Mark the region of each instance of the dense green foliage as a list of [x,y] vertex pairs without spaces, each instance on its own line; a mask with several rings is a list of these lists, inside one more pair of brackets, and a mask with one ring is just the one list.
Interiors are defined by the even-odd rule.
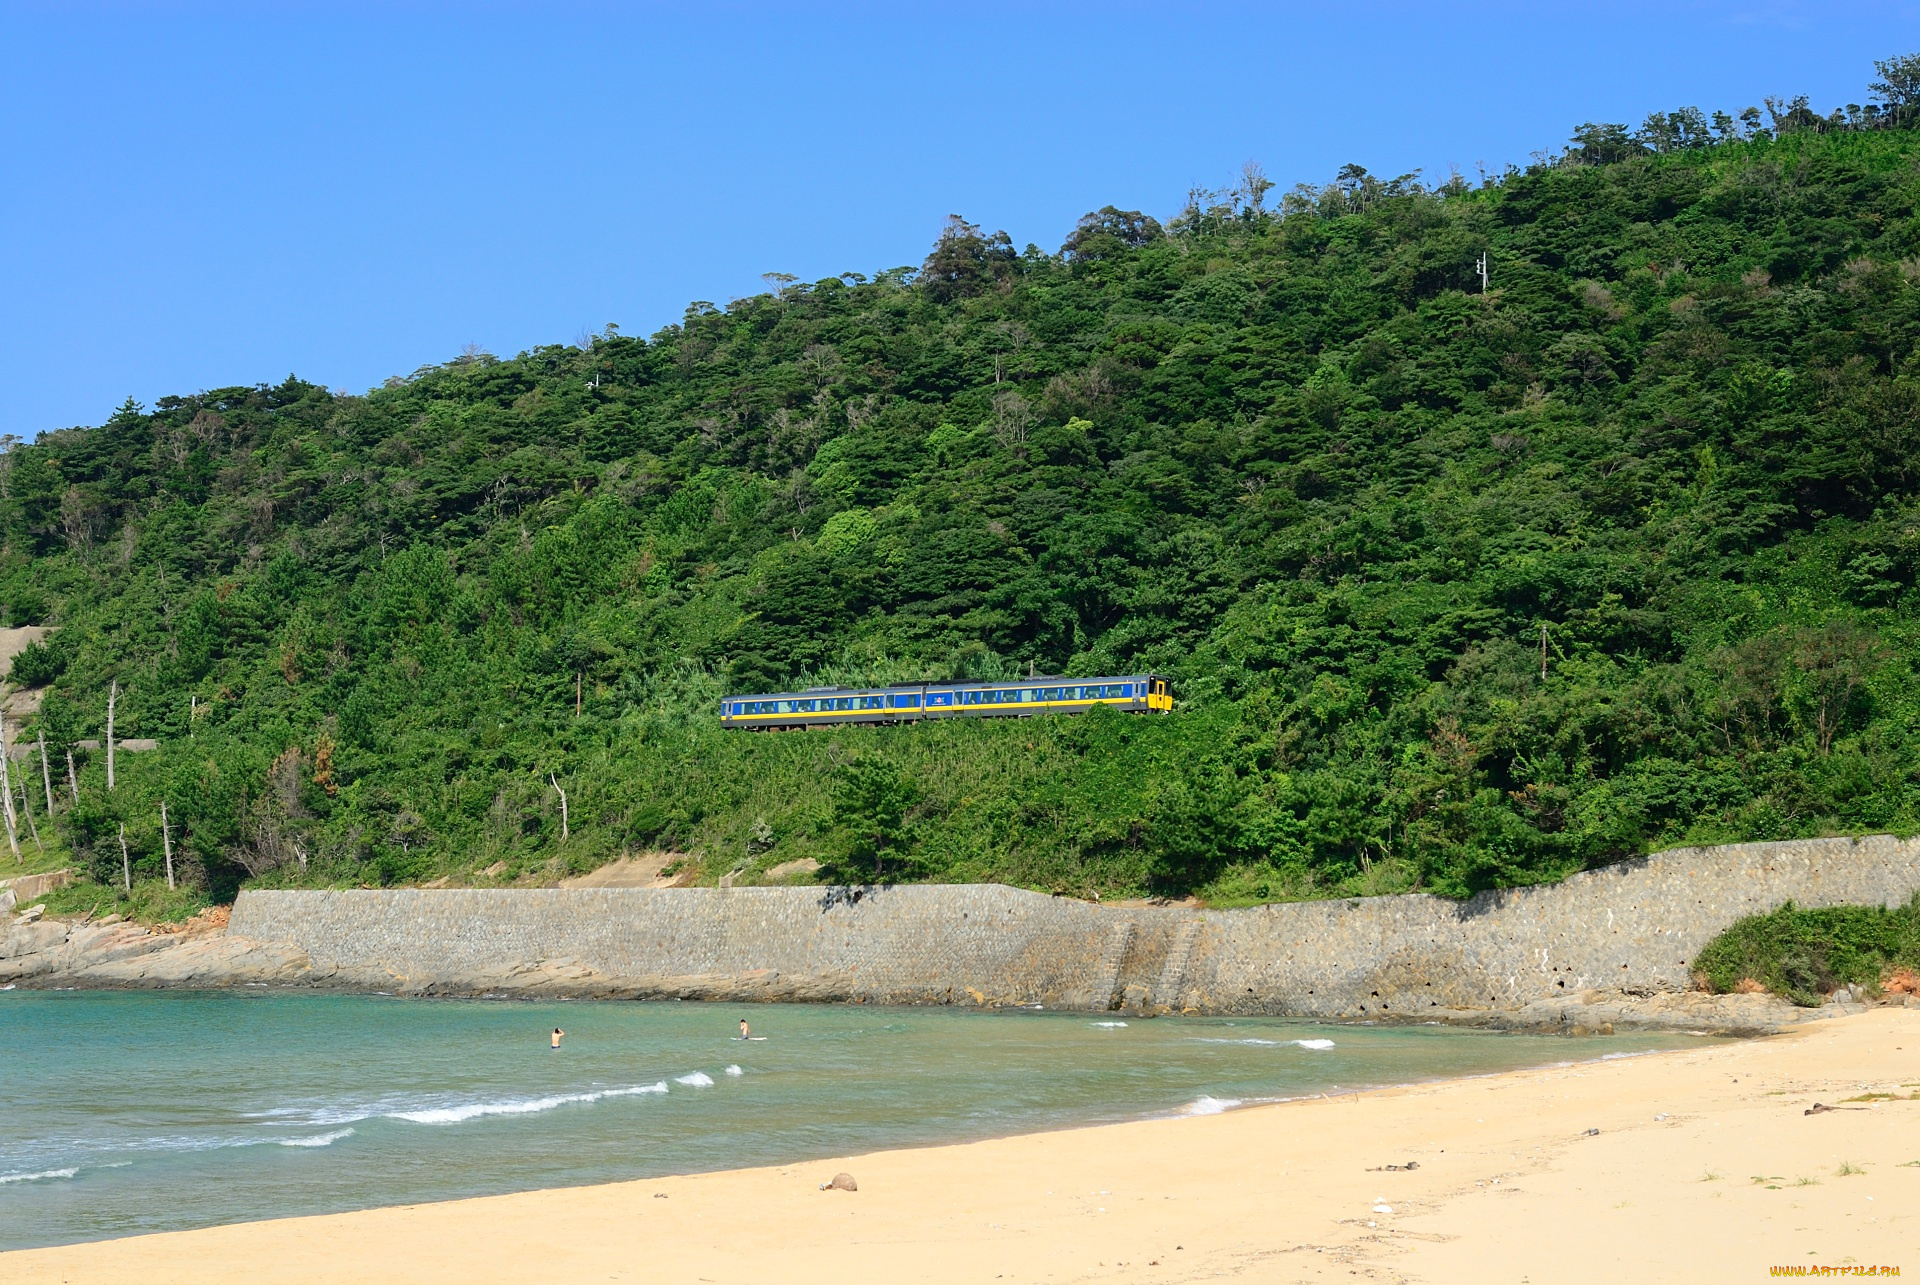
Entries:
[[[55,747],[101,735],[110,681],[119,683],[118,734],[158,738],[160,751],[121,759],[114,793],[94,752],[61,832],[104,879],[119,876],[122,821],[139,878],[158,873],[163,796],[186,877],[220,897],[242,880],[397,883],[434,877],[545,878],[647,847],[687,853],[707,878],[812,857],[838,876],[1000,880],[1073,892],[1200,892],[1222,901],[1417,887],[1448,893],[1543,880],[1663,844],[1913,827],[1920,812],[1920,217],[1920,143],[1892,95],[1879,115],[1776,110],[1771,128],[1679,111],[1633,131],[1586,125],[1564,157],[1476,185],[1377,179],[1357,168],[1270,205],[1257,170],[1233,193],[1200,193],[1170,225],[1112,208],[1088,216],[1055,254],[952,220],[923,267],[776,286],[721,309],[702,302],[648,340],[607,333],[501,360],[479,352],[352,397],[299,381],[168,398],[6,453],[0,591],[10,622],[59,626],[16,663],[22,681],[50,684],[39,721]],[[993,676],[1030,669],[1075,674],[1167,672],[1182,703],[1175,713],[757,735],[719,730],[720,693],[813,681]]]
[[1695,968],[1717,992],[1733,991],[1743,981],[1756,982],[1802,1006],[1817,1006],[1840,985],[1877,987],[1890,969],[1920,970],[1920,893],[1905,906],[1889,909],[1877,906],[1848,906],[1809,910],[1797,908],[1790,902],[1772,913],[1742,919],[1708,945],[1696,959]]

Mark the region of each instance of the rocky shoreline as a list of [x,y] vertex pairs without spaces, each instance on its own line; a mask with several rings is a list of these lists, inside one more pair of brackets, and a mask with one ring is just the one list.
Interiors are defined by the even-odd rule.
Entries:
[[[96,921],[46,918],[29,913],[10,917],[0,944],[0,988],[55,989],[219,989],[245,987],[324,989],[414,997],[643,1000],[698,1000],[740,1002],[864,1002],[851,976],[783,974],[768,968],[737,973],[664,976],[610,976],[570,958],[506,961],[492,967],[443,975],[410,976],[385,968],[349,968],[316,963],[296,944],[255,940],[228,932],[224,913],[214,912],[171,931],[157,931],[111,917]],[[1851,999],[1809,1010],[1767,994],[1715,995],[1697,991],[1632,994],[1616,990],[1588,990],[1562,998],[1505,1007],[1431,1009],[1421,1020],[1492,1029],[1577,1035],[1656,1030],[1739,1036],[1774,1034],[1813,1020],[1863,1011],[1873,1004]],[[969,1006],[1014,1007],[1016,1001],[959,988],[945,1001]],[[1895,996],[1888,1003],[1909,1005],[1914,997]]]

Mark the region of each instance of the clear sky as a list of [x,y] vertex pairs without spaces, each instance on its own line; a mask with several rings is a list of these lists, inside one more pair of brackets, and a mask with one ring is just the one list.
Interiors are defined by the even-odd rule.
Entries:
[[0,431],[22,435],[104,419],[120,401],[299,376],[355,392],[476,345],[503,356],[615,322],[632,335],[678,320],[689,300],[725,301],[763,289],[762,272],[813,278],[919,262],[949,211],[1053,250],[1084,211],[1110,203],[1167,217],[1193,185],[1227,186],[1250,158],[1282,185],[1325,181],[1350,160],[1383,174],[1500,168],[1561,144],[1582,120],[1629,121],[1685,104],[1736,111],[1769,95],[1809,94],[1818,109],[1865,100],[1872,59],[1920,49],[1920,2],[1445,3],[922,5],[21,4],[0,0]]

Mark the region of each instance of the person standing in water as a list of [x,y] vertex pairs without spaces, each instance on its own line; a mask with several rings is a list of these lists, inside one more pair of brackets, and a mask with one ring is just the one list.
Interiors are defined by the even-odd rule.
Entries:
[[750,1039],[750,1029],[748,1021],[744,1017],[739,1020],[740,1033],[739,1038],[744,1041]]
[[554,1050],[561,1049],[561,1041],[565,1033],[561,1028],[557,1027],[552,1031],[550,1047]]

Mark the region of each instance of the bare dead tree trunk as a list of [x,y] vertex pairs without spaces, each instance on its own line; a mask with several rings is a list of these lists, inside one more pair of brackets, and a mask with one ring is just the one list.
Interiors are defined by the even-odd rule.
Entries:
[[160,803],[163,843],[167,883],[170,890],[175,888],[175,879],[166,802],[163,798]]
[[23,768],[17,782],[20,798],[20,807],[37,850],[43,855],[45,850],[37,829],[37,821],[31,809],[28,775]]
[[47,810],[51,819],[54,812],[54,796],[51,787],[50,768],[48,763],[44,731],[41,727],[38,739],[39,753],[43,771],[43,781]]
[[579,717],[582,711],[582,692],[583,672],[576,671],[576,718]]
[[77,806],[79,799],[79,792],[75,764],[71,748],[66,751],[66,761],[70,792],[72,803]]
[[564,789],[558,785],[556,776],[550,771],[550,781],[558,794],[562,808],[563,830],[563,843],[570,837],[567,794]]
[[111,684],[105,736],[107,759],[107,787],[111,793],[115,787],[115,760],[114,737],[115,708],[117,700],[117,679]]
[[5,717],[0,713],[0,800],[4,800],[4,815],[10,847],[18,865],[23,859],[17,836],[18,825],[11,786],[9,758],[5,741]]
[[130,893],[131,887],[130,858],[126,841],[124,823],[119,824],[119,842],[123,857],[123,889]]

